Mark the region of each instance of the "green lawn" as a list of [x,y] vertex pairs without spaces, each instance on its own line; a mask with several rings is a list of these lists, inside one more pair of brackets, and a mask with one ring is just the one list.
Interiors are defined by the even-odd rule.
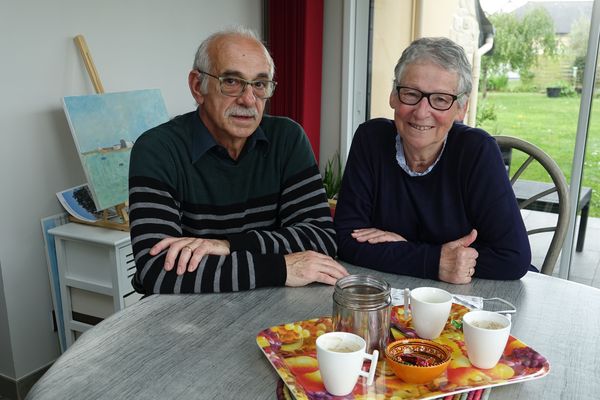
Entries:
[[[493,135],[504,135],[515,136],[526,140],[538,146],[548,153],[559,165],[569,182],[571,172],[580,103],[580,96],[568,97],[550,98],[541,93],[523,93],[491,92],[485,100],[479,99],[479,106],[494,106],[497,119],[484,121],[481,127]],[[600,100],[595,98],[592,107],[585,162],[583,185],[593,188],[593,192],[590,212],[591,216],[600,217],[600,111],[598,111]],[[540,167],[530,171],[530,167],[523,178],[533,180],[545,180]]]

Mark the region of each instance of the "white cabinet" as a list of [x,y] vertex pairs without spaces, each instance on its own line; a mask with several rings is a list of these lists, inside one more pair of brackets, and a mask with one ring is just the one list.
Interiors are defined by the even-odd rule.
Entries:
[[111,314],[139,300],[142,296],[134,291],[131,285],[131,278],[135,271],[135,267],[129,233],[120,231],[74,223],[68,223],[49,230],[55,241],[64,326],[66,337],[66,344],[68,348],[80,334]]

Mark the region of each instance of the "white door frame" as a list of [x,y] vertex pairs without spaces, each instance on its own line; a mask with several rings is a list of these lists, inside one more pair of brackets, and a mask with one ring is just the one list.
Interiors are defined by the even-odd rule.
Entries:
[[344,0],[343,10],[342,57],[342,74],[340,130],[340,155],[343,166],[345,164],[354,133],[360,123],[366,121],[367,87],[368,55],[369,35],[369,17],[370,1],[358,0]]

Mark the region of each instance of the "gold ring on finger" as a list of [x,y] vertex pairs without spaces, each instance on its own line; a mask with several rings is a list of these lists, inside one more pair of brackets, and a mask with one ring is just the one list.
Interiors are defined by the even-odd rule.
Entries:
[[193,252],[193,249],[189,246],[187,245],[182,248],[187,249],[191,252]]

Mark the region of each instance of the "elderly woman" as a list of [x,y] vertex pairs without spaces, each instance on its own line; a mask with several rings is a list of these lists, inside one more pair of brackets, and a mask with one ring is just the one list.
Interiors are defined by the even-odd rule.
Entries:
[[339,258],[347,262],[383,271],[462,284],[470,282],[472,277],[509,280],[521,278],[530,268],[531,253],[527,235],[499,149],[493,137],[480,129],[472,128],[459,122],[464,118],[472,85],[470,65],[462,48],[447,38],[423,38],[415,41],[404,51],[395,68],[395,78],[389,101],[394,113],[394,120],[374,119],[360,125],[355,134],[346,165],[335,216]]

